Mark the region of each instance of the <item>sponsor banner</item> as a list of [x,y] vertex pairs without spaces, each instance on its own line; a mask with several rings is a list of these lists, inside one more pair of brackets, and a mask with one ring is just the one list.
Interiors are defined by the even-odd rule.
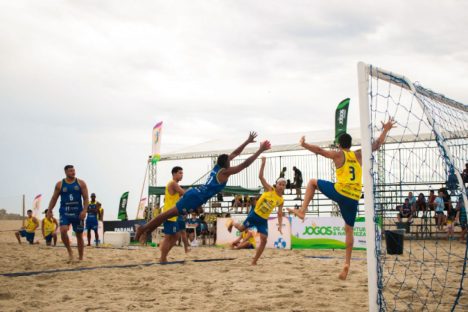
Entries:
[[[72,245],[77,245],[76,234],[77,233],[73,232],[73,228],[70,224],[68,232],[68,236]],[[101,243],[103,242],[104,232],[104,228],[103,223],[102,221],[98,221],[98,231],[99,239]],[[87,232],[86,223],[84,220],[85,228],[85,229],[83,233],[83,237],[85,245],[87,245]],[[91,244],[94,245],[95,243],[95,235],[93,230],[91,230]],[[60,239],[60,233],[58,230],[57,234]]]
[[[321,218],[306,217],[304,221],[305,222],[293,216],[291,224],[291,244],[293,249],[345,249],[345,237],[344,222],[341,217],[319,217]],[[354,249],[366,249],[366,234],[364,217],[357,217],[354,228]]]
[[350,101],[350,99],[346,98],[338,104],[335,114],[335,142],[336,144],[338,139],[340,135],[347,132],[347,125],[348,109]]
[[266,247],[268,248],[285,249],[291,249],[291,226],[290,221],[288,217],[282,217],[282,235],[278,230],[278,217],[268,219],[268,239]]
[[[278,230],[278,222],[276,217],[268,219],[268,233],[269,231],[268,241],[266,247],[269,248],[290,249],[291,247],[290,223],[287,217],[283,218],[282,226],[283,236]],[[227,224],[230,219],[233,219],[237,223],[243,223],[247,216],[235,216],[231,218],[217,218],[217,232],[216,245],[219,246],[228,247],[232,242],[238,238],[241,234],[237,229],[233,228],[231,234],[227,229]],[[255,227],[249,229],[253,232],[257,246],[260,244],[260,237]]]
[[42,198],[42,197],[41,193],[34,198],[32,206],[33,216],[34,217],[38,218],[40,214],[40,210]]
[[129,192],[126,192],[122,194],[119,205],[118,218],[119,220],[123,220],[124,221],[128,220],[127,211],[126,212],[127,207]]
[[128,220],[126,221],[105,221],[104,224],[104,232],[110,231],[121,232],[129,232],[130,234],[131,241],[132,243],[135,235],[135,226],[144,224],[147,222],[144,220]]
[[157,123],[156,124],[153,128],[152,135],[152,164],[156,164],[160,159],[161,138],[162,130],[162,126],[163,122],[162,121]]

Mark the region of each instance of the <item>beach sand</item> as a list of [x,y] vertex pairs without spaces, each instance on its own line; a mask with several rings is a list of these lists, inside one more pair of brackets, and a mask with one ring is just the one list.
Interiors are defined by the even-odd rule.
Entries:
[[[88,271],[62,272],[21,277],[10,277],[0,276],[0,311],[56,311],[61,310],[84,311],[182,311],[186,310],[203,311],[366,311],[368,306],[366,255],[365,251],[355,251],[348,280],[344,281],[337,279],[343,264],[344,250],[277,250],[267,249],[256,267],[250,265],[254,250],[236,251],[212,247],[196,247],[186,256],[181,247],[175,247],[169,256],[169,261],[186,260],[184,264],[139,266],[128,268],[102,268]],[[0,273],[85,268],[114,265],[154,263],[159,256],[159,249],[150,247],[143,247],[136,249],[110,249],[89,247],[85,249],[85,261],[68,264],[66,250],[62,247],[46,247],[43,241],[38,245],[17,244],[12,231],[4,231],[17,228],[20,222],[0,221]],[[208,262],[192,262],[192,259],[222,259],[235,258],[231,260]]]

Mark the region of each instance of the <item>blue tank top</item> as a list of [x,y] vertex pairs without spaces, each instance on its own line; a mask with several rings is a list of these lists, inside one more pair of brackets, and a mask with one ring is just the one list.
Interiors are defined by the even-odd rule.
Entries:
[[81,212],[83,208],[82,199],[82,191],[77,179],[73,182],[69,184],[63,178],[62,185],[60,195],[61,196],[60,213],[70,215],[77,215]]
[[218,173],[223,169],[219,165],[215,165],[215,166],[210,173],[210,174],[205,184],[197,187],[197,188],[193,189],[198,192],[199,197],[205,202],[218,193],[223,190],[227,183],[227,182],[223,183],[219,183],[217,177]]
[[90,202],[88,206],[87,219],[96,219],[97,221],[97,210],[93,212],[88,209],[96,209],[97,207],[97,202]]

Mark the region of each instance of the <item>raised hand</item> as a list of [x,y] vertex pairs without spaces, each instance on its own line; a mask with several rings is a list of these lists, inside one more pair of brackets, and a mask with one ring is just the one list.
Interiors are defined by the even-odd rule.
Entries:
[[391,129],[396,127],[396,122],[393,117],[390,117],[388,121],[385,124],[383,121],[381,122],[383,129],[383,130],[387,132],[391,130]]
[[305,142],[305,136],[302,136],[299,142],[300,147],[301,146],[304,146]]
[[255,139],[258,135],[256,132],[252,131],[251,131],[247,140],[248,143],[252,143],[256,142]]
[[271,143],[267,140],[266,140],[260,143],[260,150],[263,151],[269,150],[271,147]]

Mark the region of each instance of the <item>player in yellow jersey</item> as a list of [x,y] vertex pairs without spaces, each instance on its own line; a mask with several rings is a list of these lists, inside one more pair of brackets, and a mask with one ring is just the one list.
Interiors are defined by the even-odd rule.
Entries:
[[[294,214],[304,220],[307,208],[317,189],[321,191],[326,196],[338,204],[343,218],[345,222],[346,244],[346,250],[345,265],[338,278],[343,280],[347,277],[349,270],[354,239],[353,229],[358,209],[358,202],[361,197],[362,185],[362,170],[361,166],[362,160],[361,149],[354,152],[350,150],[352,143],[352,139],[349,134],[345,133],[338,138],[339,150],[335,151],[322,149],[318,146],[306,143],[304,137],[301,138],[300,145],[314,153],[333,160],[336,170],[337,182],[335,183],[323,180],[311,179],[308,184],[304,200],[300,209],[288,209],[289,212]],[[382,122],[383,128],[382,132],[377,140],[372,143],[372,151],[377,151],[384,142],[389,131],[395,126],[395,121],[391,118],[385,123]]]
[[58,221],[54,218],[52,214],[48,216],[47,213],[47,208],[43,213],[47,215],[46,216],[42,221],[41,227],[42,231],[42,234],[46,242],[46,246],[50,246],[53,239],[54,246],[56,246],[57,238],[57,230],[59,227]]
[[234,249],[255,249],[256,245],[255,237],[253,236],[253,232],[249,230],[245,230],[236,240],[231,243],[231,248]]
[[15,235],[20,245],[21,243],[20,237],[25,237],[26,239],[30,244],[34,244],[35,231],[39,226],[39,222],[32,214],[32,210],[27,210],[27,217],[25,226],[22,227],[20,231],[15,232]]
[[232,227],[234,227],[241,232],[242,232],[251,227],[256,227],[257,231],[260,235],[260,244],[257,249],[256,255],[252,261],[252,265],[256,265],[258,260],[263,252],[267,242],[268,234],[268,219],[275,207],[278,207],[278,225],[279,223],[278,231],[282,234],[282,212],[284,200],[282,196],[283,196],[286,185],[286,180],[283,178],[279,178],[274,186],[274,187],[268,184],[264,177],[264,170],[266,161],[266,157],[261,157],[261,165],[259,174],[259,178],[263,186],[265,191],[261,196],[257,202],[255,208],[250,211],[248,217],[243,223],[244,224],[235,223],[231,220],[228,225],[228,229],[231,233]]
[[[185,192],[185,190],[179,186],[179,182],[183,179],[183,170],[180,166],[176,166],[171,171],[172,175],[172,179],[167,183],[165,191],[165,197],[164,201],[163,212],[164,212],[175,206],[178,201],[183,195]],[[179,233],[180,229],[178,220],[177,216],[165,220],[163,224],[164,228],[163,231],[165,235],[160,245],[161,255],[160,260],[161,264],[167,262],[167,256],[169,252],[176,243],[179,237]],[[188,241],[185,234],[185,240],[182,236],[186,252],[188,252]]]

